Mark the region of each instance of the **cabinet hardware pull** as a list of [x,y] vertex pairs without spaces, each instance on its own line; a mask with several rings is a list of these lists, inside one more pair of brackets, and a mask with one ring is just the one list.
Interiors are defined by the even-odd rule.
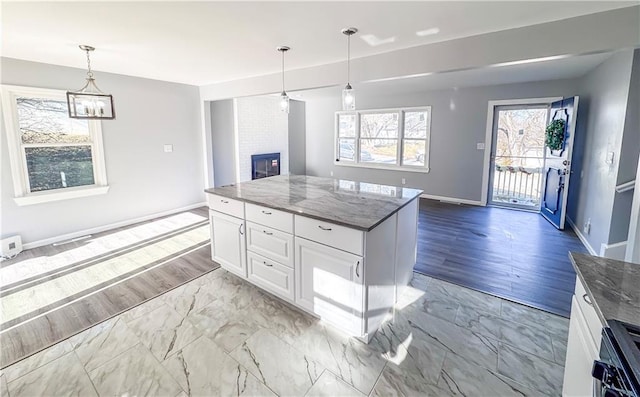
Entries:
[[585,293],[583,296],[583,300],[588,304],[591,306],[593,306],[593,304],[587,294]]
[[242,236],[244,234],[243,232],[243,228],[244,224],[243,222],[242,224],[240,224],[239,228],[239,232]]
[[273,213],[271,212],[270,212],[262,210],[262,213],[266,215],[270,215]]
[[270,236],[270,235],[274,235],[273,234],[272,232],[268,232],[265,230],[263,230],[263,233]]
[[269,267],[273,267],[273,265],[271,264],[269,264],[265,261],[263,261],[263,264]]
[[356,270],[356,276],[359,277],[360,277],[359,272],[359,267],[360,261],[357,261]]
[[318,227],[322,230],[326,231],[330,231],[333,229],[331,228],[326,228],[320,225]]
[[222,200],[222,198],[220,201],[225,204],[229,203],[230,202],[226,200]]

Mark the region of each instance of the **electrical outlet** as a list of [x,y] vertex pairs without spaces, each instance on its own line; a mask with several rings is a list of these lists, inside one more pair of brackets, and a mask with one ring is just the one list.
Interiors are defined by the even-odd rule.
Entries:
[[330,173],[330,177],[331,175],[333,178],[334,173],[332,170]]
[[477,150],[484,150],[485,148],[485,143],[477,143]]
[[406,180],[407,179],[403,178],[401,180],[402,185],[405,185],[406,184]]
[[164,147],[164,152],[167,153],[173,152],[173,145],[171,144],[165,144]]
[[591,224],[591,220],[589,217],[588,219],[585,223],[583,227],[583,232],[586,234],[590,234]]

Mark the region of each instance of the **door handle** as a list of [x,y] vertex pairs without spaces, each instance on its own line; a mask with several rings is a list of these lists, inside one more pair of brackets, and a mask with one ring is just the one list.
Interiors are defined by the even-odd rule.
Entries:
[[556,192],[559,193],[564,187],[564,183],[561,183],[561,185],[560,183],[556,189]]
[[239,225],[239,233],[242,235],[244,235],[243,229],[244,223],[243,223]]
[[224,204],[226,204],[230,202],[226,200],[221,200],[223,199],[219,200]]
[[359,273],[359,269],[360,261],[357,261],[355,272],[356,272],[356,276],[359,278],[360,277]]
[[265,261],[263,261],[263,264],[269,267],[273,267],[273,265],[268,263]]
[[326,228],[321,225],[317,226],[322,230],[326,231],[330,231],[333,229],[331,228]]
[[569,162],[568,160],[565,160],[561,163],[566,166],[570,163]]
[[272,232],[268,232],[265,230],[263,230],[263,233],[270,236],[270,235],[274,235],[273,234]]
[[266,215],[270,215],[273,213],[271,212],[270,212],[262,210],[261,212]]
[[583,295],[583,299],[588,305],[593,306],[593,304],[587,294],[586,293]]

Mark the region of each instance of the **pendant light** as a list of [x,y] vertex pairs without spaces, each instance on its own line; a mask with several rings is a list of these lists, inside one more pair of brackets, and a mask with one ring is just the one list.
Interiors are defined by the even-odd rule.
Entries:
[[79,48],[86,52],[88,72],[85,85],[79,91],[67,91],[67,97],[69,117],[79,119],[115,119],[115,114],[112,95],[103,93],[97,86],[91,69],[90,58],[90,52],[95,50],[94,46],[80,45]]
[[277,50],[282,53],[282,91],[280,97],[280,109],[284,112],[289,113],[290,104],[289,103],[290,99],[285,90],[285,85],[284,74],[285,70],[284,61],[285,52],[290,51],[290,47],[285,46],[277,47]]
[[347,70],[347,83],[342,93],[342,106],[345,111],[355,109],[355,96],[354,91],[350,83],[350,39],[353,34],[357,33],[358,29],[353,27],[342,29],[342,33],[348,37],[348,47]]

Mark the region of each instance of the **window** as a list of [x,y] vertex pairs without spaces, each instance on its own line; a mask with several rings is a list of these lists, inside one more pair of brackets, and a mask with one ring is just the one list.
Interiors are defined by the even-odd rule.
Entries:
[[335,164],[376,168],[402,169],[411,171],[428,172],[428,157],[431,117],[431,107],[414,108],[373,110],[366,110],[351,112],[336,112],[336,149]]
[[16,202],[20,205],[24,205],[104,193],[108,190],[103,156],[101,126],[100,121],[72,119],[68,117],[66,98],[64,91],[11,86],[2,86],[2,101]]

